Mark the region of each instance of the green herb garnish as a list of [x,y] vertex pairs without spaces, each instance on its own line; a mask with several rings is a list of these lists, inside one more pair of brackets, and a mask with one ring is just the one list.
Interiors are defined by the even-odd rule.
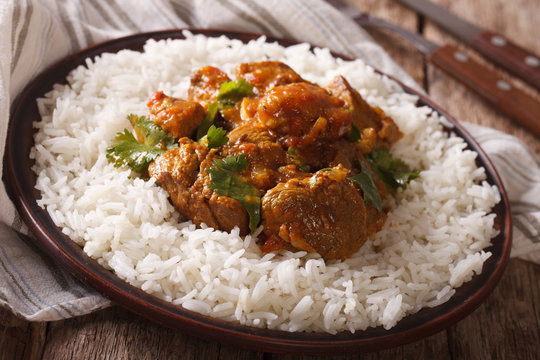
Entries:
[[349,177],[349,179],[358,185],[361,189],[363,193],[365,202],[374,206],[379,213],[382,209],[382,200],[373,180],[372,175],[362,162],[357,157],[357,160],[361,167],[361,172],[353,176]]
[[147,172],[149,164],[155,160],[160,155],[166,151],[176,147],[175,139],[164,131],[150,120],[144,116],[139,116],[131,114],[126,117],[133,126],[137,135],[138,141],[132,133],[126,129],[122,132],[118,132],[115,137],[111,146],[107,148],[106,153],[107,158],[115,167],[128,166],[135,171],[143,174]]
[[166,133],[160,126],[156,125],[153,121],[148,118],[144,116],[140,116],[132,114],[128,114],[127,118],[133,127],[135,131],[138,135],[138,140],[143,143],[150,146],[157,146],[163,149],[167,149],[174,145],[175,141],[174,137]]
[[351,126],[352,126],[351,132],[348,137],[348,141],[353,142],[355,142],[361,139],[361,135],[359,129],[352,122]]
[[243,154],[236,157],[231,156],[223,159],[215,159],[212,166],[207,169],[212,180],[211,189],[220,195],[232,198],[240,202],[248,213],[249,217],[249,227],[252,233],[255,231],[260,221],[261,204],[260,199],[261,195],[258,189],[250,183],[240,173],[245,170],[248,164],[247,160]]
[[207,112],[203,121],[198,127],[196,137],[198,141],[201,138],[206,135],[211,125],[213,125],[215,117],[220,110],[227,106],[233,106],[235,102],[246,96],[250,95],[253,91],[252,85],[244,79],[240,79],[233,81],[228,81],[222,84],[215,101],[209,104],[207,108]]
[[410,181],[416,178],[418,178],[421,170],[417,169],[412,170],[404,161],[398,158],[394,158],[388,149],[380,147],[365,156],[374,172],[390,189],[397,189],[398,187],[405,188]]
[[226,144],[229,139],[226,135],[226,131],[220,127],[218,129],[215,125],[211,125],[206,135],[199,140],[199,143],[205,145],[210,149],[214,148],[218,148]]
[[301,157],[297,155],[296,150],[296,148],[291,146],[287,150],[287,155],[292,164],[296,165],[298,169],[305,172],[309,172],[310,170],[310,166],[306,164],[305,163]]
[[221,86],[217,96],[217,101],[226,102],[237,101],[246,96],[250,95],[253,91],[253,87],[250,83],[243,79],[237,79],[237,80],[225,82]]
[[196,137],[197,140],[199,140],[206,135],[210,127],[213,125],[215,117],[219,109],[219,103],[215,101],[208,105],[206,114],[202,122],[199,126],[197,130]]

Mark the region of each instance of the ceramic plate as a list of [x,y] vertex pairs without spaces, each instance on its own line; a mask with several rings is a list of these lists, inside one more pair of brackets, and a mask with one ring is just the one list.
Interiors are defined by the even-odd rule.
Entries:
[[[45,71],[27,86],[14,102],[12,107],[4,163],[4,178],[10,195],[24,220],[32,232],[39,247],[76,277],[119,305],[153,321],[168,327],[176,328],[203,338],[260,351],[297,354],[328,355],[373,351],[408,343],[431,335],[453,324],[472,312],[486,298],[499,280],[509,256],[511,243],[511,223],[507,196],[497,173],[485,154],[462,126],[428,99],[419,94],[419,106],[429,106],[453,123],[455,134],[465,140],[469,148],[478,153],[477,164],[486,168],[487,182],[498,187],[503,199],[492,211],[497,214],[495,227],[501,232],[492,241],[493,245],[486,250],[493,254],[484,264],[482,273],[460,287],[448,302],[433,308],[427,308],[406,317],[390,330],[378,327],[354,333],[344,332],[333,335],[325,333],[293,333],[249,327],[223,321],[186,310],[148,294],[128,284],[87,256],[80,247],[63,234],[44,210],[37,205],[36,200],[40,195],[34,187],[36,177],[31,169],[30,150],[33,145],[33,132],[32,123],[40,119],[35,99],[43,96],[56,83],[65,83],[65,78],[72,69],[84,63],[86,58],[92,58],[106,52],[116,52],[122,49],[141,50],[147,39],[183,38],[181,30],[139,34],[98,44],[68,57]],[[190,29],[194,33],[202,33],[208,36],[224,35],[246,41],[258,38],[260,34],[215,30]],[[277,41],[285,46],[292,45],[294,41],[267,37],[268,41]],[[414,92],[404,86],[405,92]]]

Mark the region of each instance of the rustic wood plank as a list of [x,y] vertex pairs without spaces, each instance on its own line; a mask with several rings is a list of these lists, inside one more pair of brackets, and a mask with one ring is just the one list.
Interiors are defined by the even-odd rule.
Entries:
[[261,352],[256,352],[247,350],[232,346],[220,345],[219,358],[224,360],[228,359],[235,360],[257,360],[257,359],[261,360],[266,359],[265,354]]
[[265,358],[265,360],[350,360],[354,359],[369,360],[383,360],[406,359],[436,359],[441,360],[450,359],[450,354],[448,348],[446,331],[443,331],[429,337],[410,344],[376,352],[353,354],[346,356],[304,356],[268,354]]
[[[539,283],[540,279],[540,265],[534,265],[530,264],[533,266],[526,266],[525,272],[523,274],[524,276],[528,276],[529,279],[532,303],[533,310],[534,310],[533,314],[536,320],[536,329],[540,334],[540,306],[539,302],[540,298],[540,287]],[[536,340],[538,348],[538,353],[540,353],[540,335]]]
[[540,266],[517,259],[512,259],[500,283],[482,306],[469,317],[460,322],[449,330],[451,351],[455,359],[478,359],[482,358],[501,359],[537,359],[540,349],[540,318],[536,309],[538,305],[540,284]]
[[[517,124],[513,120],[493,109],[465,87],[439,70],[429,64],[427,78],[428,92],[433,100],[440,105],[459,121],[466,121],[494,128],[517,137],[529,146],[533,152],[540,155],[540,143],[539,139]],[[452,11],[463,18],[492,31],[503,33],[515,42],[540,54],[540,37],[531,35],[531,29],[535,28],[535,22],[534,15],[538,5],[535,0],[520,0],[516,3],[508,4],[504,1],[479,0],[473,2],[466,0],[436,0],[436,2]],[[425,37],[440,43],[449,43],[457,45],[463,52],[509,79],[511,83],[540,101],[540,93],[527,86],[521,81],[509,76],[503,71],[494,67],[475,52],[471,50],[443,31],[430,21],[426,19],[424,31]],[[504,13],[504,17],[499,15]]]
[[191,359],[262,359],[263,354],[228,346],[221,346],[220,344],[189,336],[179,331],[162,327],[116,306],[85,316],[51,323],[47,336],[47,342],[43,355],[43,359],[113,359],[117,360],[126,359],[176,359],[180,358]]
[[45,343],[45,337],[47,324],[43,322],[28,322],[15,316],[7,309],[0,307],[0,360],[18,359],[40,359],[42,354]]
[[360,359],[365,360],[375,360],[412,359],[435,359],[442,360],[451,359],[448,349],[447,336],[446,331],[442,331],[424,339],[408,344],[394,348],[361,355]]
[[425,339],[403,346],[403,359],[433,359],[444,360],[451,359],[451,354],[449,351],[449,345],[446,331],[442,331]]
[[[395,62],[401,66],[420,86],[425,82],[424,72],[424,60],[423,56],[415,47],[392,32],[371,28],[366,28],[367,32],[385,49]],[[349,0],[350,3],[365,12],[391,22],[397,23],[401,26],[409,30],[416,32],[419,26],[418,17],[413,12],[391,0]]]

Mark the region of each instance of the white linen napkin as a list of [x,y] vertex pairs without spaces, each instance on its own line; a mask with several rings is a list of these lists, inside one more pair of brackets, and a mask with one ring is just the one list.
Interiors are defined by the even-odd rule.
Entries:
[[[373,41],[371,37],[351,20],[321,0],[259,0],[255,1],[225,0],[220,1],[206,0],[2,0],[0,6],[0,148],[4,151],[11,102],[30,80],[56,61],[92,44],[135,33],[185,27],[217,28],[249,31],[304,41],[361,59],[380,70],[394,76],[415,89],[421,90],[407,74]],[[107,306],[111,303],[93,290],[78,282],[35,247],[6,192],[3,183],[0,184],[0,303],[26,319],[33,321],[47,321],[67,318],[88,313]],[[500,132],[467,123],[467,128],[479,142],[494,163],[508,192],[514,223],[514,246],[512,255],[540,263],[540,177],[540,162],[518,139]]]

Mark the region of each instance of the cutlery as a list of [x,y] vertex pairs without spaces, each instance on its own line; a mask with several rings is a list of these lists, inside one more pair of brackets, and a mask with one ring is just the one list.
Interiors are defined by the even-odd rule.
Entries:
[[502,68],[539,90],[540,90],[540,57],[522,48],[500,34],[483,29],[458,17],[442,7],[425,0],[396,0],[433,21],[445,30],[465,43]]
[[365,27],[385,28],[394,32],[410,42],[421,52],[426,55],[427,60],[459,81],[483,98],[486,102],[507,115],[539,137],[540,137],[540,102],[514,86],[504,79],[497,73],[475,61],[466,54],[453,45],[440,45],[428,40],[420,35],[407,30],[396,25],[371,16],[350,5],[344,0],[328,0],[334,7],[353,18],[358,25]]

